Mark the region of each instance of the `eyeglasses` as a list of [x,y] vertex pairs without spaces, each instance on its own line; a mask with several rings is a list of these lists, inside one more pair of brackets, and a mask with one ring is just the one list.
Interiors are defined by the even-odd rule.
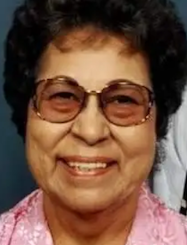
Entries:
[[79,86],[77,82],[72,78],[64,76],[59,76],[49,79],[41,80],[36,83],[32,99],[35,113],[43,120],[53,123],[64,123],[72,120],[86,107],[89,96],[97,96],[98,106],[101,111],[109,122],[119,126],[128,126],[140,124],[146,121],[150,116],[151,108],[153,105],[154,99],[153,92],[146,87],[134,83],[126,80],[120,79],[112,81],[100,91],[85,90],[82,86]]

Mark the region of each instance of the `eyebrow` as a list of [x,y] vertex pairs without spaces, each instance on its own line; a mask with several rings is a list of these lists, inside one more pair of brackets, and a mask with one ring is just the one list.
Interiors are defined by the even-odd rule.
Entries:
[[64,75],[58,75],[53,77],[42,79],[36,80],[36,84],[43,82],[48,82],[56,79],[60,81],[66,80],[70,81],[74,84],[79,86],[78,80],[77,82],[74,78]]
[[[69,76],[65,75],[59,75],[49,78],[43,79],[36,81],[36,85],[37,84],[41,82],[46,82],[51,81],[56,79],[61,80],[61,81],[66,80],[70,81],[73,85],[80,86],[82,87],[78,82],[77,80]],[[129,80],[130,79],[121,78],[117,78],[115,79],[114,79],[110,81],[108,81],[105,85],[105,86],[109,86],[117,84],[124,82],[128,83],[129,84],[136,85],[142,87],[146,87],[152,91],[152,88],[150,88],[146,86],[139,84],[135,81]]]
[[115,79],[108,82],[107,83],[108,86],[117,84],[121,82],[128,82],[130,84],[135,84],[139,85],[135,82],[124,78],[117,78],[119,79]]

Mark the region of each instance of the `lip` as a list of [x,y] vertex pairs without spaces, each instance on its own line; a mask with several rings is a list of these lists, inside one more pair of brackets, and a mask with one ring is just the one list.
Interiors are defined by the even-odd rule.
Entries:
[[111,164],[117,161],[113,159],[108,157],[103,156],[91,157],[83,156],[79,156],[73,155],[75,156],[69,156],[61,157],[61,159],[62,159],[66,162],[73,162],[88,163],[88,164],[91,163],[97,163],[101,162],[102,163]]
[[[66,170],[72,175],[76,177],[87,178],[99,176],[109,172],[113,165],[116,165],[117,161],[111,158],[103,156],[92,157],[82,156],[77,156],[73,155],[75,156],[69,156],[61,157],[57,159],[57,162],[63,165]],[[97,163],[106,163],[107,165],[107,167],[103,169],[95,169],[88,172],[84,172],[80,170],[77,168],[72,168],[67,164],[71,162],[76,162],[88,164]]]

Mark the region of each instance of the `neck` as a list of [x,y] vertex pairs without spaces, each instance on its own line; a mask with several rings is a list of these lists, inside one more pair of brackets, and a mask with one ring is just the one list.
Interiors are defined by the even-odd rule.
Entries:
[[128,198],[129,199],[116,204],[112,205],[106,209],[99,212],[93,213],[79,213],[60,206],[56,203],[52,202],[49,197],[44,194],[44,210],[55,245],[63,244],[66,245],[88,245],[86,244],[95,245],[103,244],[118,245],[124,245],[126,242],[132,226],[136,211],[138,199],[138,191]]

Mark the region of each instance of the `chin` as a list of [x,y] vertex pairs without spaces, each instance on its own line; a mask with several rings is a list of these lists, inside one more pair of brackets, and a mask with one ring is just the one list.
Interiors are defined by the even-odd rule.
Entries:
[[103,211],[108,209],[109,205],[107,203],[95,202],[84,203],[80,202],[82,203],[74,203],[74,204],[68,207],[74,212],[81,214],[92,214],[99,213],[103,212]]
[[70,210],[74,212],[77,212],[81,214],[87,214],[103,212],[105,210],[109,209],[114,206],[117,206],[114,204],[119,203],[119,198],[115,196],[110,196],[104,195],[100,193],[91,193],[91,191],[88,192],[80,193],[76,195],[70,197],[62,198],[61,196],[61,204],[64,205]]

